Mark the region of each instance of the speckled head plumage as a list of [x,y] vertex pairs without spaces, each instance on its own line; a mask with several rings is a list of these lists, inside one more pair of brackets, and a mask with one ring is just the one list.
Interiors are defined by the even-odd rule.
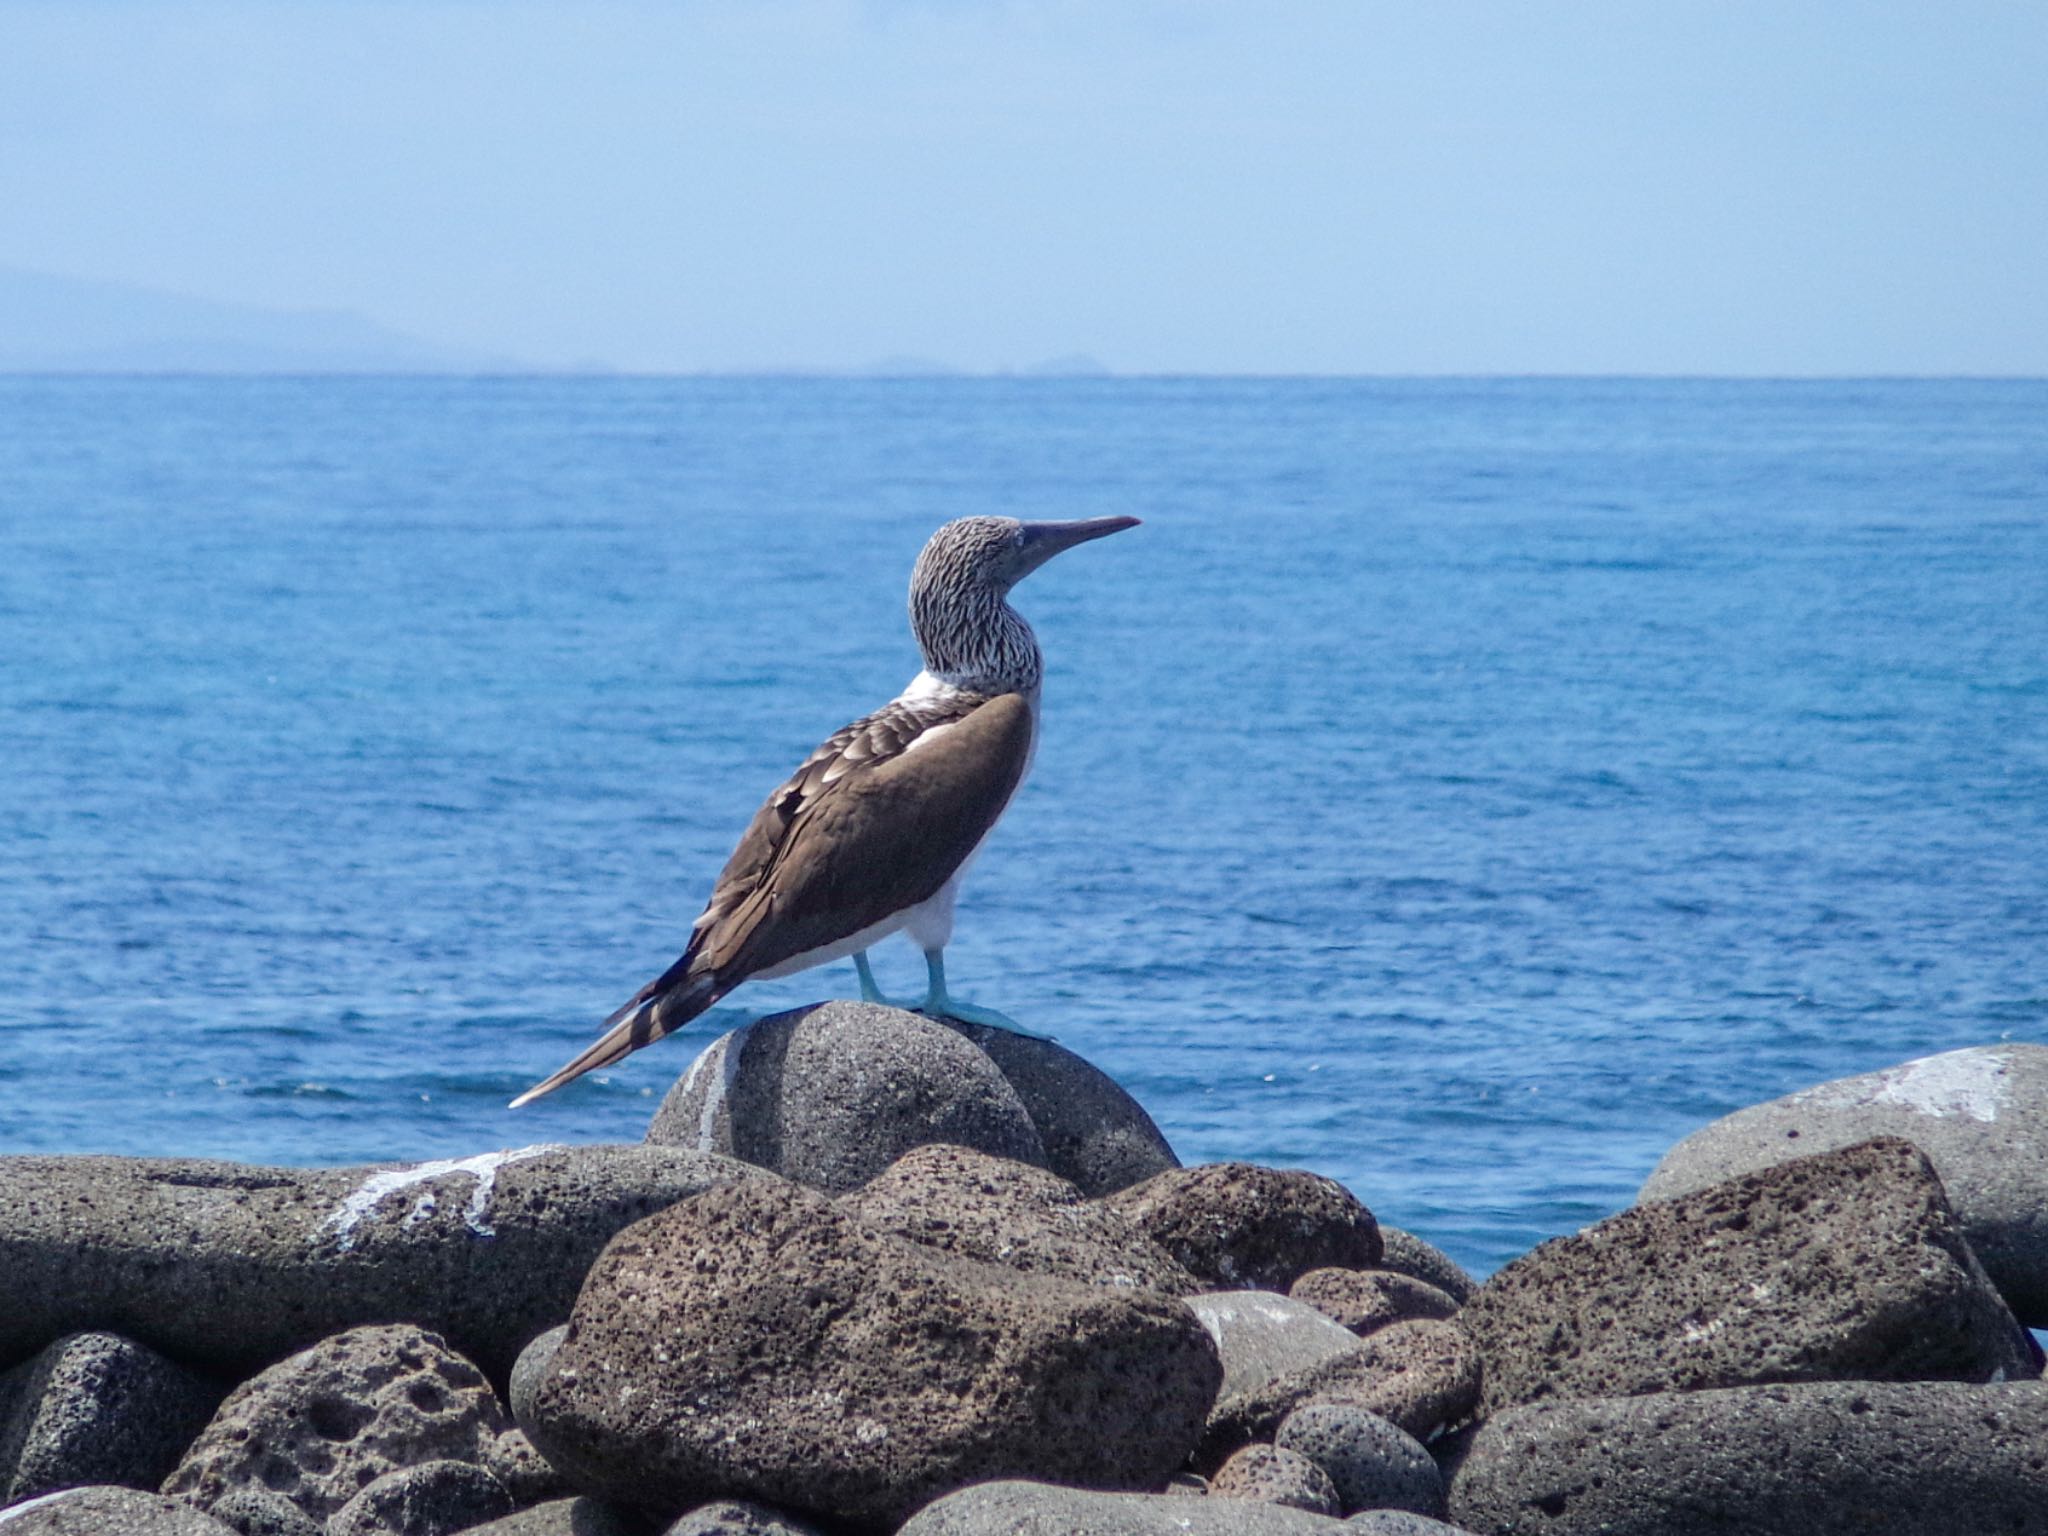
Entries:
[[909,602],[911,624],[928,672],[949,684],[987,694],[1036,691],[1042,681],[1043,659],[1029,625],[1005,600],[1014,584],[1064,549],[1136,525],[1136,518],[1117,517],[1067,522],[1025,522],[1013,518],[981,515],[952,520],[936,531],[924,546],[912,573]]

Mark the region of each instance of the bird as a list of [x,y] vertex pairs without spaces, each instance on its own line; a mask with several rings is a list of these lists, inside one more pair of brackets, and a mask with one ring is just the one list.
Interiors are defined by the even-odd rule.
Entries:
[[675,1032],[748,980],[775,978],[852,956],[864,1002],[888,1002],[876,985],[866,951],[883,938],[902,931],[924,952],[928,990],[916,1011],[963,1022],[1017,1028],[1005,1015],[952,998],[943,960],[963,877],[1029,770],[1037,740],[1043,660],[1034,632],[1007,600],[1014,585],[1063,550],[1139,525],[1130,515],[1055,522],[976,514],[947,522],[930,537],[914,564],[908,612],[923,668],[893,700],[829,735],[761,805],[716,881],[679,957],[603,1022],[601,1037],[565,1065],[511,1102],[515,1109]]

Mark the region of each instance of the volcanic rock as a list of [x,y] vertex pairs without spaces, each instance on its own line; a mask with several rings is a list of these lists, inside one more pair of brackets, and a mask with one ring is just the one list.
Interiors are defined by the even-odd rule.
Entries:
[[1295,1409],[1280,1425],[1274,1444],[1312,1459],[1330,1478],[1345,1514],[1366,1509],[1399,1509],[1438,1519],[1446,1512],[1445,1483],[1434,1460],[1418,1440],[1380,1416],[1351,1404],[1326,1401]]
[[482,1466],[501,1451],[497,1443],[512,1427],[482,1372],[435,1336],[409,1325],[351,1329],[281,1362],[237,1387],[162,1488],[205,1509],[233,1489],[255,1487],[282,1495],[322,1523],[378,1477],[425,1462],[451,1460]]
[[1075,1186],[1043,1169],[954,1146],[930,1145],[914,1149],[858,1190],[840,1198],[840,1206],[870,1226],[945,1253],[1020,1270],[1120,1288],[1143,1287],[1171,1294],[1188,1294],[1201,1288],[1194,1277],[1127,1219],[1098,1202],[1086,1200]]
[[0,1399],[9,1405],[0,1418],[0,1503],[13,1503],[56,1489],[96,1485],[121,1485],[154,1491],[212,1416],[227,1389],[180,1366],[145,1346],[111,1333],[87,1332],[63,1337],[0,1380]]
[[1576,1234],[1547,1242],[1497,1273],[1459,1314],[1485,1357],[1484,1413],[1547,1397],[1593,1397],[1793,1380],[2000,1379],[2035,1373],[2029,1341],[1977,1265],[1925,1156],[1905,1142],[1890,1138],[1779,1165],[1676,1200],[1641,1205]]
[[1423,1281],[1395,1271],[1322,1268],[1301,1276],[1288,1291],[1291,1297],[1306,1302],[1356,1335],[1364,1336],[1392,1322],[1415,1318],[1436,1319],[1454,1316],[1460,1305],[1450,1295]]
[[1856,1077],[1832,1081],[1726,1116],[1679,1142],[1661,1161],[1640,1193],[1643,1201],[1673,1198],[1792,1158],[1840,1148],[1878,1136],[1897,1136],[1925,1151],[1946,1190],[1964,1235],[1996,1287],[2023,1324],[2048,1326],[2048,1045],[2009,1044],[1948,1052]]
[[1450,1508],[1453,1519],[1496,1536],[1540,1532],[1545,1536],[1689,1536],[1740,1531],[1746,1536],[1953,1536],[1963,1532],[2048,1533],[2048,1385],[1844,1382],[1744,1387],[1620,1398],[1553,1400],[1505,1410],[1472,1430],[1451,1457]]
[[715,1183],[755,1174],[742,1164],[699,1153],[643,1146],[531,1147],[424,1164],[318,1170],[175,1159],[0,1157],[0,1361],[19,1361],[70,1331],[103,1328],[143,1342],[190,1365],[247,1372],[352,1325],[409,1320],[441,1333],[493,1372],[503,1372],[529,1338],[565,1318],[583,1272],[607,1239],[624,1225]]
[[374,1479],[332,1515],[326,1523],[326,1536],[449,1536],[513,1512],[514,1500],[501,1483],[481,1467],[468,1462],[436,1460],[405,1467]]
[[95,1485],[46,1494],[0,1512],[8,1536],[235,1536],[229,1527],[176,1499],[123,1487]]
[[977,1480],[1025,1474],[1095,1487],[1155,1487],[1185,1459],[1222,1374],[1210,1338],[1181,1302],[1145,1289],[1113,1290],[945,1256],[870,1228],[817,1195],[781,1181],[755,1180],[710,1191],[622,1232],[593,1266],[562,1342],[532,1393],[530,1433],[547,1457],[586,1490],[672,1514],[709,1498],[742,1497],[873,1526],[899,1520],[938,1493]]
[[1040,1167],[1047,1165],[1044,1147],[1021,1098],[986,1053],[953,1029],[914,1013],[870,1003],[830,1002],[760,1019],[712,1042],[666,1096],[646,1135],[652,1143],[724,1153],[834,1195],[858,1188],[914,1147],[936,1142],[950,1143]]
[[1356,1536],[1344,1522],[1298,1509],[1237,1499],[1191,1498],[1174,1494],[1103,1493],[1025,1481],[998,1481],[959,1490],[927,1506],[902,1526],[899,1536]]
[[1253,1392],[1278,1378],[1302,1372],[1333,1357],[1359,1351],[1358,1338],[1310,1305],[1268,1291],[1223,1291],[1188,1297],[1188,1305],[1215,1341],[1224,1372],[1218,1402]]
[[650,1536],[657,1528],[642,1515],[616,1505],[588,1497],[554,1499],[469,1529],[463,1536]]
[[722,1501],[701,1507],[684,1515],[663,1531],[660,1536],[818,1536],[817,1529],[768,1506],[742,1501]]
[[1449,1296],[1461,1307],[1478,1288],[1478,1282],[1443,1251],[1405,1230],[1383,1226],[1380,1230],[1384,1250],[1377,1268],[1407,1275],[1424,1282]]
[[1255,1500],[1330,1515],[1341,1513],[1338,1491],[1329,1476],[1318,1464],[1297,1452],[1259,1442],[1239,1448],[1216,1472],[1208,1489],[1211,1497]]
[[1167,1171],[1104,1200],[1109,1208],[1129,1218],[1198,1278],[1214,1286],[1284,1291],[1301,1273],[1327,1266],[1370,1268],[1379,1262],[1383,1246],[1373,1215],[1337,1182],[1302,1170],[1277,1170],[1244,1163],[1221,1163]]

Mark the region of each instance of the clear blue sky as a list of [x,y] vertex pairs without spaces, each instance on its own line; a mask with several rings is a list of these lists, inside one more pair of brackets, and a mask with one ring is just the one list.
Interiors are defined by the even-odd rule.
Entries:
[[672,4],[294,0],[230,3],[6,0],[0,7],[0,265],[273,307],[345,307],[412,335],[537,362],[665,370],[858,366],[901,353],[987,370],[1083,351],[1120,371],[1373,372],[2048,373],[2048,3],[1603,0],[1261,0],[1244,4],[933,0],[679,0]]

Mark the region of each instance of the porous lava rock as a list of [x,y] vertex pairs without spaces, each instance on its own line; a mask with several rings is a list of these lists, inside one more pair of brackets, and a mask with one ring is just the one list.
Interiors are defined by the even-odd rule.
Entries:
[[1393,1510],[1372,1510],[1353,1515],[1343,1523],[1347,1536],[1472,1536],[1465,1528],[1407,1511]]
[[1212,1342],[1182,1302],[1152,1291],[1081,1284],[946,1256],[870,1228],[819,1195],[784,1182],[759,1180],[714,1189],[620,1233],[592,1268],[563,1338],[532,1394],[529,1431],[546,1456],[584,1490],[672,1514],[708,1499],[734,1496],[874,1527],[890,1525],[945,1490],[978,1480],[1026,1475],[1095,1487],[1157,1487],[1187,1456],[1222,1375]]
[[1023,1102],[1044,1149],[1047,1167],[1092,1198],[1127,1188],[1180,1163],[1147,1111],[1107,1074],[1055,1042],[996,1027],[944,1020],[940,1021],[976,1045],[993,1061]]
[[64,1487],[119,1485],[154,1491],[214,1413],[227,1387],[188,1370],[146,1346],[107,1332],[83,1332],[62,1337],[0,1381],[0,1503],[13,1503]]
[[1380,1230],[1383,1248],[1378,1268],[1403,1274],[1424,1282],[1447,1295],[1460,1307],[1464,1304],[1478,1287],[1478,1282],[1454,1260],[1440,1249],[1409,1232],[1399,1228],[1382,1226]]
[[238,1386],[163,1485],[163,1491],[206,1509],[237,1488],[259,1488],[283,1496],[323,1524],[378,1477],[426,1462],[452,1459],[486,1468],[506,1452],[499,1442],[513,1428],[483,1373],[431,1333],[403,1324],[350,1330],[290,1357]]
[[1278,1170],[1245,1163],[1219,1163],[1166,1171],[1104,1200],[1109,1208],[1130,1219],[1194,1275],[1211,1286],[1285,1291],[1300,1274],[1326,1266],[1371,1268],[1382,1256],[1382,1241],[1373,1215],[1338,1182],[1303,1170]]
[[819,1536],[817,1528],[771,1507],[751,1502],[727,1500],[705,1505],[682,1516],[662,1532],[660,1536]]
[[1260,1291],[1222,1291],[1187,1297],[1189,1307],[1214,1339],[1224,1370],[1218,1401],[1243,1396],[1278,1378],[1300,1373],[1335,1356],[1358,1352],[1358,1338],[1313,1307],[1276,1293]]
[[861,1188],[840,1198],[839,1205],[868,1225],[942,1252],[1020,1270],[1120,1288],[1143,1287],[1175,1295],[1199,1291],[1200,1283],[1129,1220],[1100,1203],[1086,1199],[1076,1187],[1049,1171],[960,1147],[936,1144],[913,1149]]
[[1259,1442],[1242,1447],[1228,1458],[1211,1479],[1209,1493],[1211,1497],[1255,1500],[1332,1516],[1342,1513],[1337,1489],[1325,1471],[1312,1460],[1294,1451]]
[[1288,1414],[1315,1403],[1347,1403],[1374,1412],[1420,1440],[1471,1415],[1479,1399],[1482,1373],[1478,1347],[1455,1320],[1416,1320],[1392,1324],[1357,1342],[1359,1347],[1217,1400],[1199,1452],[1204,1464],[1213,1465],[1242,1444],[1273,1437]]
[[1345,1514],[1367,1509],[1398,1509],[1438,1519],[1446,1512],[1446,1490],[1435,1460],[1417,1439],[1384,1418],[1350,1403],[1328,1402],[1309,1404],[1290,1413],[1281,1423],[1274,1444],[1312,1459],[1330,1478]]
[[1449,1454],[1451,1518],[1492,1536],[1706,1536],[1738,1531],[1747,1536],[1944,1536],[1992,1531],[2027,1536],[2048,1534],[2048,1386],[2038,1382],[2003,1384],[1838,1382],[1728,1388],[1621,1398],[1555,1399],[1505,1410],[1471,1430]]
[[326,1522],[325,1536],[450,1536],[513,1512],[514,1500],[504,1486],[481,1466],[461,1461],[437,1460],[409,1466],[375,1479],[337,1510]]
[[756,1175],[742,1163],[670,1147],[528,1147],[418,1164],[329,1169],[273,1168],[213,1161],[92,1157],[0,1157],[0,1363],[20,1361],[65,1334],[84,1329],[116,1331],[190,1365],[243,1374],[353,1325],[408,1320],[439,1333],[492,1372],[503,1372],[529,1338],[566,1317],[582,1273],[609,1237],[627,1224],[717,1182]]
[[1641,1201],[1673,1198],[1800,1156],[1837,1149],[1881,1135],[1908,1140],[1925,1152],[1942,1182],[1970,1247],[2021,1322],[2033,1327],[2048,1325],[2048,1045],[2015,1043],[1953,1051],[1826,1083],[1728,1115],[1682,1140],[1665,1155],[1641,1190]]
[[50,1493],[0,1511],[0,1521],[9,1536],[236,1536],[230,1527],[176,1499],[119,1486],[95,1485]]
[[326,1526],[282,1496],[256,1486],[244,1486],[229,1490],[209,1506],[208,1514],[242,1536],[325,1536]]
[[1324,1268],[1311,1271],[1295,1281],[1288,1295],[1308,1304],[1360,1337],[1394,1322],[1410,1319],[1438,1319],[1454,1316],[1460,1304],[1444,1291],[1398,1271]]
[[941,1141],[1044,1168],[1046,1152],[1023,1101],[987,1054],[956,1031],[912,1012],[869,1003],[827,1002],[757,1020],[715,1040],[667,1094],[646,1134],[650,1143],[724,1153],[830,1194],[858,1188],[914,1147]]
[[642,1514],[608,1502],[584,1496],[550,1500],[471,1528],[464,1536],[652,1536],[658,1528]]
[[2030,1342],[1977,1265],[1925,1155],[1895,1137],[1781,1164],[1681,1198],[1636,1207],[1578,1233],[1545,1243],[1494,1275],[1458,1318],[1478,1342],[1486,1365],[1482,1413],[1548,1397],[1595,1397],[1778,1381],[1949,1379],[1981,1381],[2035,1374]]
[[927,1506],[901,1527],[900,1536],[1350,1536],[1350,1528],[1341,1520],[1285,1506],[1238,1499],[1192,1498],[1176,1494],[1104,1493],[1013,1479],[982,1484],[955,1492]]

